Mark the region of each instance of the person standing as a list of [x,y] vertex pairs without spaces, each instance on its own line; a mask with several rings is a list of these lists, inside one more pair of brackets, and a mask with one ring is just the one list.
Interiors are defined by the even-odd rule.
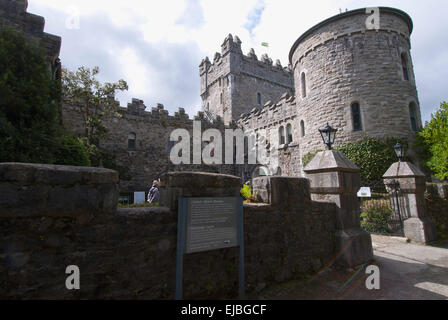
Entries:
[[156,179],[155,181],[154,179],[153,184],[149,191],[148,196],[148,202],[151,203],[158,203],[160,202],[159,183]]

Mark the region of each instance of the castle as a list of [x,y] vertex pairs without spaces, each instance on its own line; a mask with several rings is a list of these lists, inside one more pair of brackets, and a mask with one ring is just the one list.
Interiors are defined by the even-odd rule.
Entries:
[[323,148],[319,130],[327,123],[338,129],[336,144],[339,145],[358,140],[366,135],[376,138],[395,137],[413,139],[422,125],[419,103],[410,51],[411,47],[410,38],[413,28],[412,19],[404,12],[397,9],[380,7],[380,28],[371,30],[366,28],[367,13],[365,9],[354,10],[331,17],[308,30],[294,43],[289,54],[289,67],[282,68],[278,59],[275,66],[267,55],[263,55],[260,62],[252,49],[247,56],[241,53],[241,40],[230,35],[223,41],[221,53],[216,53],[212,65],[207,57],[200,63],[201,93],[204,110],[214,117],[221,116],[227,124],[234,120],[241,127],[253,130],[279,149],[282,161],[282,175],[301,175],[302,168],[301,159],[306,153]]
[[[413,28],[412,19],[404,12],[397,9],[380,7],[380,28],[366,29],[366,21],[369,16],[365,9],[349,11],[330,18],[313,27],[300,36],[291,48],[288,66],[283,67],[277,59],[275,63],[265,54],[259,60],[253,49],[246,56],[242,52],[240,39],[236,36],[228,35],[222,44],[221,53],[216,53],[212,63],[207,57],[199,64],[203,110],[192,119],[181,109],[171,117],[161,104],[149,111],[142,100],[135,99],[125,108],[118,108],[123,117],[111,120],[107,124],[110,134],[106,141],[101,141],[101,147],[115,154],[119,164],[128,167],[131,179],[120,181],[121,192],[132,200],[133,191],[147,191],[148,184],[163,173],[172,170],[198,170],[233,174],[246,179],[259,175],[303,176],[302,158],[306,154],[324,147],[318,130],[328,123],[339,131],[335,143],[339,145],[361,139],[365,135],[377,138],[392,137],[414,139],[415,133],[422,125],[419,103],[410,51],[411,47],[410,38]],[[241,128],[254,131],[258,136],[265,137],[271,148],[278,150],[279,168],[275,173],[257,165],[187,165],[175,166],[169,163],[169,154],[173,145],[169,134],[175,129],[184,128],[191,132],[194,120],[201,121],[202,128],[216,128],[221,131],[227,128]],[[26,12],[27,0],[0,0],[0,17],[3,24],[15,26],[29,36],[39,39],[43,47],[47,49],[49,66],[54,73],[58,70],[60,38],[43,32],[44,19]],[[76,107],[67,102],[62,105],[62,116],[65,126],[75,134],[81,132],[81,117]]]

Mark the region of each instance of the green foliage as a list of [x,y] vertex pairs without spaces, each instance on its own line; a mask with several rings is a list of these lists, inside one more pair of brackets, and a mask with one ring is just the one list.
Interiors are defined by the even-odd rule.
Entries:
[[318,153],[322,151],[323,150],[316,150],[318,151],[309,152],[302,157],[302,163],[304,169]]
[[117,91],[121,91],[128,90],[128,85],[123,79],[115,83],[102,83],[95,78],[99,73],[99,67],[91,69],[84,67],[79,67],[77,71],[73,72],[63,68],[62,71],[62,88],[64,96],[72,104],[78,107],[83,119],[84,129],[84,134],[80,140],[87,151],[91,165],[97,167],[104,167],[118,171],[121,180],[130,180],[131,176],[127,167],[121,166],[116,163],[116,156],[112,153],[101,150],[99,142],[107,137],[108,131],[104,123],[105,118],[119,117],[121,116],[118,112],[119,107],[113,98]]
[[425,127],[420,131],[416,142],[416,146],[419,151],[419,155],[425,165],[434,172],[437,178],[444,179],[448,179],[448,103],[443,102],[437,112],[431,116],[431,121],[426,123]]
[[240,192],[243,197],[247,199],[250,199],[252,197],[252,193],[251,189],[249,185],[243,185],[243,186]]
[[397,162],[397,158],[393,148],[396,143],[399,142],[407,149],[408,142],[403,139],[390,138],[382,140],[365,136],[363,139],[357,142],[346,144],[336,149],[342,152],[360,168],[361,181],[378,181],[382,180],[382,177],[387,170],[393,163]]
[[117,91],[121,91],[128,90],[128,86],[125,80],[120,80],[115,83],[111,83],[107,82],[103,84],[96,78],[100,71],[97,66],[92,69],[80,66],[76,72],[71,71],[64,68],[62,70],[62,90],[65,98],[69,100],[71,104],[78,107],[83,118],[84,130],[84,136],[88,138],[89,143],[99,146],[99,141],[107,135],[107,130],[104,124],[103,120],[108,117],[120,117],[118,111],[119,107],[113,98]]
[[435,196],[431,196],[430,194],[425,194],[426,201],[426,205],[428,210],[428,216],[434,221],[436,225],[437,235],[437,241],[444,241],[448,240],[448,199],[443,199],[439,197]]
[[89,166],[91,165],[88,152],[85,147],[81,140],[72,136],[68,135],[63,135],[57,139],[58,147],[56,150],[54,164],[63,165]]
[[19,32],[6,28],[0,28],[0,162],[19,162],[40,163],[86,165],[86,155],[83,151],[82,146],[73,138],[64,133],[59,123],[60,83],[56,80],[52,80],[47,64],[43,58],[44,54],[37,44],[27,39]]
[[392,214],[392,210],[390,206],[387,202],[373,200],[363,207],[363,212],[361,213],[362,221],[360,226],[369,232],[381,233],[385,233],[389,232],[388,222]]

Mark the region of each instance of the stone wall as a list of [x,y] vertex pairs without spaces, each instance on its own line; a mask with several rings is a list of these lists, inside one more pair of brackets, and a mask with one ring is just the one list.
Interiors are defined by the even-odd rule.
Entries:
[[[321,140],[318,130],[328,122],[338,130],[336,145],[358,140],[365,134],[376,138],[393,137],[412,138],[416,135],[411,126],[409,106],[411,102],[416,104],[416,119],[418,127],[422,125],[418,98],[410,51],[410,35],[412,31],[412,21],[406,13],[396,9],[380,8],[380,30],[366,30],[366,20],[368,16],[363,9],[350,11],[331,18],[316,26],[299,38],[291,50],[290,57],[294,72],[294,79],[298,111],[303,117],[309,132],[299,141],[303,154],[321,148]],[[362,131],[354,131],[351,104],[358,102],[361,110]],[[409,61],[409,81],[404,80],[401,58],[403,52]],[[302,96],[301,74],[305,73],[306,85],[306,97]]]
[[31,40],[36,41],[43,49],[46,55],[46,59],[48,62],[49,70],[56,71],[55,67],[59,66],[58,58],[61,46],[61,38],[58,36],[50,34],[44,32],[45,20],[43,17],[26,12],[28,5],[28,0],[0,0],[0,26],[5,26],[14,28],[14,29],[22,31],[25,36]]
[[[212,64],[207,56],[201,63],[199,67],[201,79],[201,95],[203,102],[203,109],[215,116],[221,116],[226,124],[255,107],[260,108],[268,101],[276,101],[286,92],[293,95],[293,87],[292,74],[289,67],[283,67],[278,59],[275,63],[265,53],[259,60],[253,49],[246,55],[241,52],[241,40],[236,36],[228,35],[222,45],[221,53],[216,53]],[[261,96],[261,103],[258,102],[258,92]]]
[[[34,165],[0,164],[0,182],[2,186],[14,183],[16,187],[7,189],[10,196],[0,203],[0,299],[173,299],[175,286],[177,219],[176,205],[178,196],[231,196],[239,193],[240,179],[232,176],[201,173],[171,173],[162,177],[162,187],[167,207],[126,209],[115,209],[106,199],[116,199],[117,191],[111,188],[99,193],[86,192],[94,209],[96,205],[98,210],[84,210],[86,198],[73,196],[75,185],[80,193],[90,190],[92,183],[99,189],[109,185],[116,175],[107,170],[89,168],[53,167]],[[335,208],[333,204],[317,203],[310,201],[308,180],[303,179],[289,180],[284,177],[281,183],[287,183],[292,191],[281,201],[266,205],[244,205],[246,281],[248,291],[258,290],[270,284],[291,279],[306,274],[315,273],[328,264],[334,254]],[[237,293],[237,248],[186,255],[184,262],[184,298],[234,298]],[[24,201],[17,203],[12,200],[20,188],[32,194],[32,187],[38,182],[53,189],[64,186],[65,192],[48,198],[45,206],[29,211],[30,205]],[[68,265],[77,265],[80,269],[81,291],[70,291],[65,288],[65,270]],[[68,208],[76,208],[68,214],[51,210],[58,207],[62,200]]]
[[[148,191],[153,181],[159,178],[164,173],[175,170],[202,171],[220,173],[237,174],[237,168],[232,165],[207,165],[203,164],[193,165],[193,140],[190,141],[191,151],[191,164],[173,165],[170,159],[170,151],[173,144],[169,142],[171,133],[177,129],[185,129],[189,131],[191,137],[193,137],[193,122],[181,107],[174,115],[170,115],[163,105],[159,104],[148,112],[142,100],[134,99],[126,108],[117,107],[121,116],[105,120],[105,124],[108,129],[108,136],[100,144],[101,149],[115,155],[118,165],[128,168],[129,178],[119,180],[121,193],[131,193],[137,191]],[[65,103],[62,109],[62,114],[64,126],[75,134],[83,134],[83,120],[78,107]],[[225,126],[220,122],[209,123],[201,112],[193,119],[201,122],[202,132],[210,128],[217,128],[224,135]],[[135,148],[128,148],[128,139],[130,134],[135,134],[136,139]],[[223,160],[225,154],[223,145]],[[207,144],[203,141],[202,146]]]

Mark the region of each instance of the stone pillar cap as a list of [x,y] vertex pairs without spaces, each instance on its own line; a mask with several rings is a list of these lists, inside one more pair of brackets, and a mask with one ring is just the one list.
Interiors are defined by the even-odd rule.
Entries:
[[334,171],[358,172],[361,170],[341,152],[336,150],[327,150],[318,153],[311,161],[304,170],[307,173],[312,173]]
[[383,178],[387,178],[408,177],[425,177],[424,173],[411,163],[407,162],[397,162],[391,165],[391,166],[386,172],[383,176]]

